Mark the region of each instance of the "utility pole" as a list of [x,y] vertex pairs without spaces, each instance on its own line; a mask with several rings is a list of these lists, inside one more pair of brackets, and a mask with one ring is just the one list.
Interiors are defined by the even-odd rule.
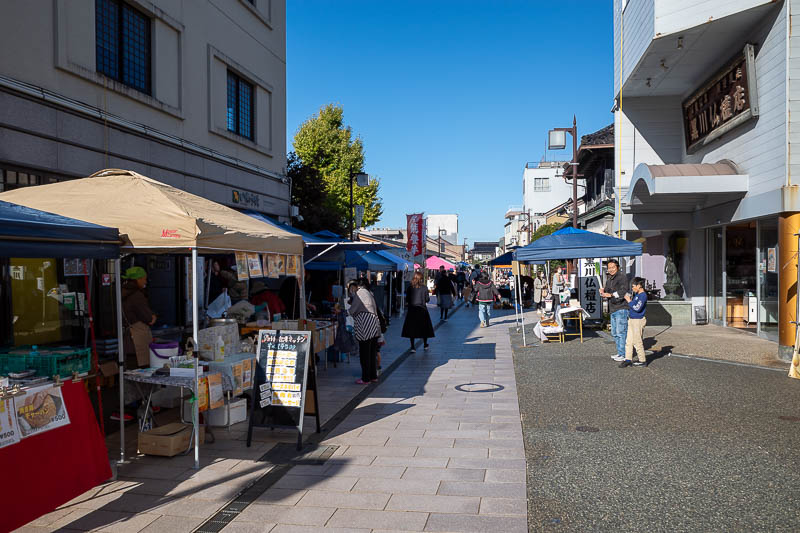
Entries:
[[572,135],[573,141],[573,156],[571,166],[572,166],[573,194],[573,228],[577,229],[578,225],[577,219],[578,217],[577,190],[577,132],[576,117],[574,114],[573,119]]

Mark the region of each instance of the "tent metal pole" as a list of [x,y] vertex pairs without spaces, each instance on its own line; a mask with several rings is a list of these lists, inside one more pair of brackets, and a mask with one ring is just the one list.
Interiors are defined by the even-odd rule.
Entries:
[[117,318],[118,365],[119,379],[119,403],[120,425],[120,458],[119,463],[125,463],[125,435],[124,426],[125,422],[124,418],[124,374],[125,370],[124,355],[124,343],[122,313],[121,282],[121,258],[114,259],[115,281],[115,290]]
[[299,304],[300,306],[300,312],[298,316],[305,321],[307,318],[307,309],[305,289],[305,262],[300,268],[300,276],[297,282],[299,284],[300,300]]
[[522,331],[523,343],[523,347],[527,346],[525,329],[524,316],[524,308],[522,305],[522,293],[520,283],[520,278],[519,273],[517,276],[518,280],[517,287],[518,293],[520,296],[520,305],[521,303],[520,311]]
[[335,243],[330,246],[310,259],[304,262],[303,264],[305,265],[315,260],[334,248],[339,245],[339,243]]
[[515,321],[515,326],[519,332],[519,321],[520,323],[518,306],[520,302],[517,293],[516,286],[519,282],[518,278],[519,276],[515,274],[515,282],[514,299]]
[[[199,470],[199,404],[198,400],[199,396],[199,350],[195,356],[194,368],[195,400],[193,403],[193,421],[194,443],[194,469]],[[195,347],[198,347],[199,329],[198,297],[197,260],[197,249],[195,246],[192,250],[192,316],[193,342]]]

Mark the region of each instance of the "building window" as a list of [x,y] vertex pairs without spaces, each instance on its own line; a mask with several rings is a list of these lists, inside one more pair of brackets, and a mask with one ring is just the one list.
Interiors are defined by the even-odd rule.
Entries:
[[541,178],[537,177],[538,178],[534,178],[534,192],[548,192],[551,190],[550,185],[550,177],[545,177]]
[[232,72],[228,71],[227,76],[227,128],[228,130],[248,139],[253,140],[253,96],[254,94],[253,85]]
[[0,167],[0,192],[8,191],[24,187],[54,183],[70,179],[65,176],[44,175],[39,173],[33,173],[27,170],[11,168],[4,168]]
[[151,33],[150,18],[128,5],[117,0],[96,0],[96,53],[97,71],[115,80],[146,94],[151,94]]

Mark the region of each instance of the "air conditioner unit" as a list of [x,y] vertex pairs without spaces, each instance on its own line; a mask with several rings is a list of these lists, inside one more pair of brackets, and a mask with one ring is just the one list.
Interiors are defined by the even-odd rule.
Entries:
[[294,205],[290,205],[290,216],[293,217],[298,217],[299,215],[299,207]]

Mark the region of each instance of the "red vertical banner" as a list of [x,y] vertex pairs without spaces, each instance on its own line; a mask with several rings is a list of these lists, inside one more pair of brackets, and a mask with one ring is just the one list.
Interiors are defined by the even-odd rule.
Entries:
[[415,257],[423,254],[424,232],[424,228],[423,213],[415,214],[407,215],[407,250],[411,252],[413,257]]

